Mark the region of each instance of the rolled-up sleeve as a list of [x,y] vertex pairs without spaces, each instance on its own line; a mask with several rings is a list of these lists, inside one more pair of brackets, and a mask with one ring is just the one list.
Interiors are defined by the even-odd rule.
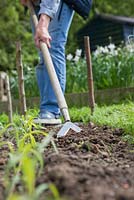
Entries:
[[41,14],[45,14],[51,17],[52,19],[54,17],[58,9],[60,2],[60,0],[41,0],[40,7],[39,16]]

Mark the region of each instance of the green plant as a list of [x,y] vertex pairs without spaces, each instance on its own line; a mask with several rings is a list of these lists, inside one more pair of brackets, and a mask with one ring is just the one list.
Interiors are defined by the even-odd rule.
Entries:
[[71,108],[70,111],[71,120],[75,122],[82,122],[87,123],[91,121],[97,125],[103,126],[104,125],[108,125],[109,127],[116,128],[120,128],[124,130],[124,134],[127,134],[132,136],[133,138],[134,136],[134,103],[132,102],[127,102],[129,103],[116,104],[118,105],[104,106],[106,105],[99,107],[101,106],[97,106],[96,105],[95,110],[93,115],[90,114],[90,109],[87,107],[79,108]]
[[[134,87],[134,76],[133,78],[134,70],[134,61],[133,50],[132,45],[122,46],[117,47],[113,44],[109,44],[108,46],[102,47],[98,47],[96,51],[92,52],[92,61],[93,69],[94,85],[95,89],[117,88],[118,87]],[[77,50],[74,56],[71,54],[67,55],[67,80],[66,91],[67,93],[76,92],[84,92],[88,90],[87,77],[87,68],[86,59],[81,57],[81,50]],[[39,92],[36,79],[35,73],[35,69],[28,65],[24,65],[25,88],[26,93],[26,97],[30,97],[39,96]],[[12,95],[16,98],[18,98],[18,84],[17,75],[16,71],[12,71],[10,80],[11,82],[11,87]]]
[[96,51],[92,53],[93,70],[94,78],[95,88],[100,89],[110,88],[125,87],[130,87],[134,86],[134,79],[133,75],[134,71],[134,64],[133,66],[134,60],[133,54],[134,52],[132,46],[130,45],[116,47],[113,43],[108,46],[104,47],[98,47]]
[[[5,186],[6,190],[5,192],[7,200],[23,199],[32,200],[38,200],[44,190],[51,190],[54,199],[59,200],[59,194],[55,186],[51,184],[42,184],[36,187],[36,180],[41,174],[43,169],[44,163],[43,159],[42,154],[49,144],[51,143],[55,150],[57,154],[58,151],[52,137],[54,133],[50,133],[49,135],[43,131],[43,127],[40,126],[33,123],[33,118],[28,114],[24,119],[24,116],[20,117],[15,117],[14,123],[5,125],[0,131],[1,140],[4,133],[7,137],[12,139],[12,142],[6,141],[1,141],[0,146],[7,145],[10,151],[7,166],[5,172]],[[44,136],[44,139],[39,143],[36,139],[40,135]]]
[[[114,44],[110,44],[107,46],[103,47],[99,47],[95,50],[97,51],[92,52],[92,63],[93,69],[94,85],[95,89],[117,88],[118,87],[133,87],[134,85],[134,60],[133,53],[134,53],[132,45],[122,45],[118,47],[117,48]],[[83,92],[88,90],[87,83],[87,71],[86,62],[85,58],[79,58],[76,63],[76,59],[75,61],[76,56],[74,57],[70,54],[66,57],[68,58],[67,63],[67,83],[66,92]]]
[[[36,78],[35,74],[35,70],[34,68],[29,66],[29,65],[24,64],[24,77],[25,89],[26,97],[29,98],[27,97],[32,97],[39,96],[39,91]],[[10,79],[11,87],[11,91],[14,98],[18,98],[19,97],[18,90],[18,75],[16,70],[12,70],[11,73]]]
[[4,113],[0,115],[0,123],[2,127],[2,123],[3,125],[8,123],[8,116]]
[[72,60],[73,61],[67,61],[67,82],[66,91],[67,93],[76,92],[84,92],[88,90],[87,79],[87,71],[86,60],[81,58],[76,62]]

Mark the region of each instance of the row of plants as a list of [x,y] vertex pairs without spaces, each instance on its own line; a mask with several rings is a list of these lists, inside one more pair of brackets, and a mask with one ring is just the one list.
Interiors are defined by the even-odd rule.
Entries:
[[[44,131],[42,127],[33,123],[33,117],[28,114],[25,118],[15,114],[14,117],[14,124],[7,124],[7,116],[4,114],[0,116],[0,148],[2,153],[2,148],[7,149],[8,157],[7,164],[5,170],[4,182],[5,194],[3,198],[9,200],[37,200],[41,198],[43,192],[49,189],[54,200],[58,200],[60,199],[58,191],[54,185],[50,183],[45,183],[38,185],[36,183],[37,179],[41,176],[44,167],[44,163],[43,154],[49,144],[53,146],[55,152],[58,153],[58,151],[52,138],[53,133],[48,134]],[[37,137],[41,138],[39,137],[43,136],[41,141],[37,141]],[[5,139],[6,136],[6,141]]]
[[[101,126],[106,125],[110,126],[108,127],[118,128],[122,128],[124,131],[125,135],[128,134],[134,136],[134,102],[129,101],[124,103],[119,104],[115,104],[107,106],[106,105],[102,106],[95,106],[95,110],[93,115],[91,115],[90,108],[88,107],[77,108],[73,107],[69,109],[70,114],[72,122],[81,122],[85,124],[91,121],[96,124]],[[18,126],[23,125],[24,122],[22,121],[26,121],[25,123],[28,121],[23,119],[25,118],[20,118],[19,114],[14,114],[14,121],[17,127]],[[0,117],[0,129],[8,124],[8,118],[6,114],[1,114]],[[34,109],[28,110],[28,114],[26,114],[32,118],[30,119],[32,119],[38,115],[38,109],[36,108]],[[32,123],[32,120],[29,122]],[[22,127],[19,128],[22,129]]]
[[[133,57],[134,52],[134,48],[133,44],[125,45],[124,47],[124,45],[117,47],[113,44],[109,44],[108,46],[103,47],[99,47],[93,52],[92,53],[92,65],[93,71],[94,85],[95,89],[117,88],[120,87],[133,87],[134,85],[134,55]],[[87,91],[87,74],[86,59],[81,57],[79,57],[79,52],[78,54],[76,50],[76,54],[74,58],[71,54],[67,57],[69,61],[67,63],[67,92],[78,92]]]
[[[92,61],[93,69],[94,85],[95,89],[117,88],[118,87],[134,87],[134,58],[133,53],[134,55],[134,50],[133,45],[128,45],[116,47],[114,44],[109,44],[108,46],[102,47],[97,47],[96,51],[92,52]],[[85,57],[81,56],[82,51],[77,49],[75,55],[71,54],[67,55],[67,78],[66,93],[77,92],[84,92],[88,90],[87,81],[87,68],[86,61]],[[27,97],[35,96],[39,95],[35,73],[35,69],[30,67],[25,64],[24,66],[24,70],[25,88]],[[18,88],[17,75],[16,71],[12,71],[11,78],[11,85],[12,93],[14,97],[18,97]]]

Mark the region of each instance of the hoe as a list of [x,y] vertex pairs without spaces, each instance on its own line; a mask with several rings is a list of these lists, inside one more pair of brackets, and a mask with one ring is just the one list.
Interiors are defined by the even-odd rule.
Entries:
[[[60,109],[62,114],[65,121],[65,122],[62,127],[57,134],[57,137],[61,137],[65,136],[70,129],[71,129],[76,132],[80,132],[81,130],[81,128],[80,128],[76,125],[71,122],[68,110],[68,107],[64,96],[60,86],[59,81],[57,77],[57,75],[55,71],[49,51],[46,44],[44,42],[40,41],[40,48],[42,52],[43,56],[47,69],[50,79],[51,83],[55,93],[58,103]],[[38,19],[35,13],[33,5],[31,1],[29,0],[28,1],[28,6],[33,23],[35,27],[38,25]]]

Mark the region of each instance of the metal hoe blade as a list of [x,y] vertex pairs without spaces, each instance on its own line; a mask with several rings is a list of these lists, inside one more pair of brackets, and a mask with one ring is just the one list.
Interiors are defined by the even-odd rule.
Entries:
[[71,129],[76,132],[81,132],[82,129],[78,127],[78,126],[73,123],[69,121],[70,122],[66,122],[60,130],[57,135],[58,138],[63,137],[67,134],[67,132]]

